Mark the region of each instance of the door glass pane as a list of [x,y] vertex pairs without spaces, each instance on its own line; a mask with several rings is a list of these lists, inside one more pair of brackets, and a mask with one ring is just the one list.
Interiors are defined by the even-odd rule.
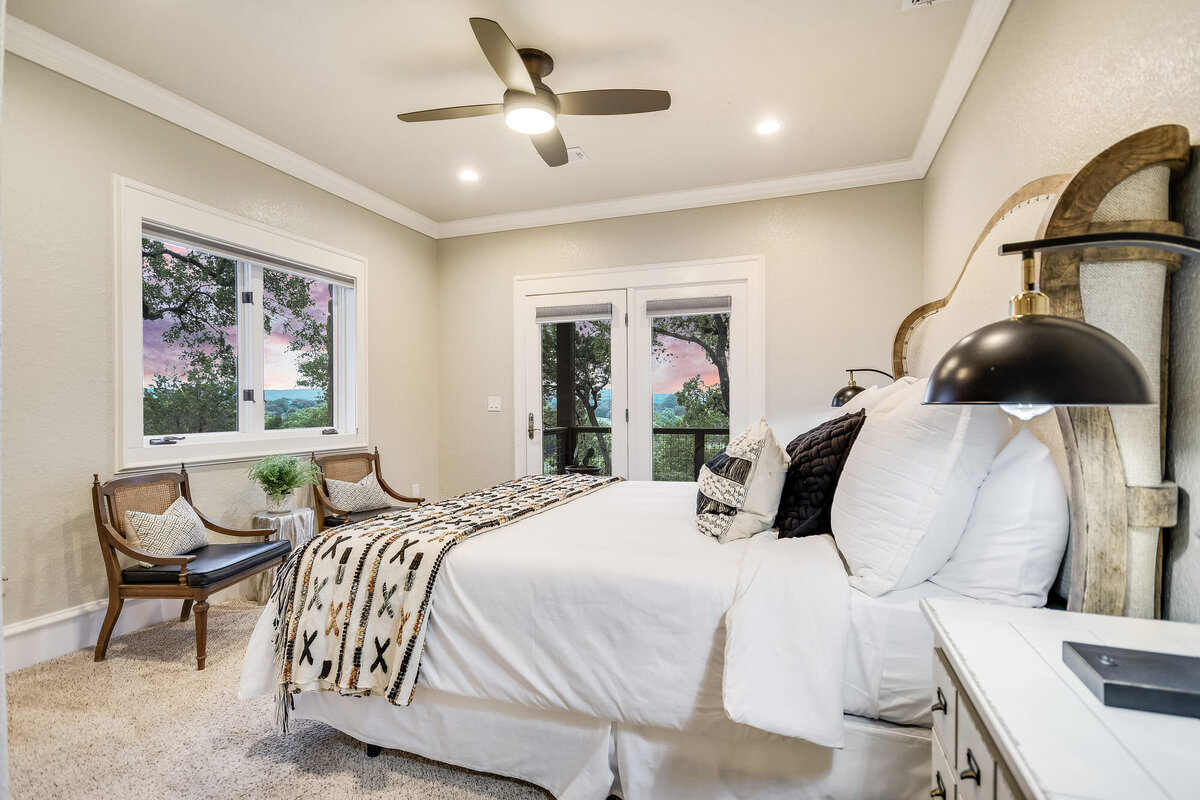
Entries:
[[611,322],[606,319],[572,322],[546,323],[539,325],[541,337],[543,450],[543,474],[560,474],[567,471],[612,475],[611,366]]
[[237,366],[237,262],[203,250],[150,237],[142,237],[143,390],[143,434],[149,436],[238,431]]
[[333,425],[333,285],[279,270],[263,268],[264,379],[265,426],[268,430],[298,428],[325,428]]
[[652,479],[662,481],[691,481],[697,478],[700,465],[721,451],[729,441],[729,332],[730,312],[659,317],[652,318],[651,377],[653,430],[652,439]]

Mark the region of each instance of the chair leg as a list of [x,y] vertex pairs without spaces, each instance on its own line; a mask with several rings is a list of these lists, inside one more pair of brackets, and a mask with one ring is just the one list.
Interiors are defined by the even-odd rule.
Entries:
[[193,599],[184,599],[180,616],[180,622],[186,622],[190,614],[193,603]]
[[205,667],[206,655],[207,619],[209,604],[206,599],[201,599],[194,603],[193,609],[195,614],[197,656],[197,669],[202,671]]
[[124,598],[110,594],[109,604],[104,621],[101,628],[95,650],[94,661],[99,662],[105,659],[108,645],[118,617],[123,607]]

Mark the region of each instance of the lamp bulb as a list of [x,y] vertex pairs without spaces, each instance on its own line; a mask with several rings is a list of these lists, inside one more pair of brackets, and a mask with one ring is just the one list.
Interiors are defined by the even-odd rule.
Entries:
[[1049,405],[1022,403],[1016,403],[1014,404],[1000,404],[1001,410],[1023,421],[1028,421],[1051,410],[1053,406]]

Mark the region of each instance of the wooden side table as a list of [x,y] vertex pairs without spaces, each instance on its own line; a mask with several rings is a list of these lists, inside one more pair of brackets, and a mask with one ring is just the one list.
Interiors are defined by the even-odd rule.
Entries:
[[[315,514],[312,508],[301,507],[283,511],[260,511],[253,514],[251,528],[269,531],[266,535],[267,540],[285,539],[289,541],[293,549],[311,539],[315,530]],[[253,596],[259,604],[265,604],[269,598],[273,584],[276,570],[272,569],[263,572],[248,581],[253,589]]]

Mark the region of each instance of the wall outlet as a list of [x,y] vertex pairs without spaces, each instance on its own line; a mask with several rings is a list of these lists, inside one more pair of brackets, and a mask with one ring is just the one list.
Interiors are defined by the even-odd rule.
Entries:
[[501,409],[501,396],[489,396],[487,399],[487,410],[490,412],[499,412]]
[[420,497],[420,488],[419,483],[414,483],[412,486],[412,497]]

